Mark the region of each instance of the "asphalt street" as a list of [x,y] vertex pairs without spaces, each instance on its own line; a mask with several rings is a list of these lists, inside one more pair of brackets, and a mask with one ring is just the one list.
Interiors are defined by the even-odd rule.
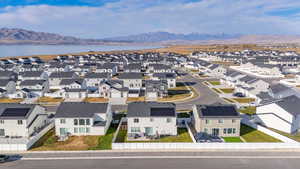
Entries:
[[196,104],[210,104],[218,102],[219,103],[224,103],[226,102],[222,99],[215,93],[211,90],[205,85],[202,83],[208,79],[201,79],[191,76],[193,75],[187,74],[180,79],[179,82],[185,82],[193,85],[190,86],[192,87],[198,92],[199,96],[196,98],[189,100],[181,102],[176,103],[176,106],[177,110],[190,109],[192,109],[192,106]]
[[0,164],[0,169],[78,169],[295,169],[299,168],[300,162],[300,152],[69,152],[67,153],[32,153],[20,154],[20,158],[12,159],[12,161],[6,163]]

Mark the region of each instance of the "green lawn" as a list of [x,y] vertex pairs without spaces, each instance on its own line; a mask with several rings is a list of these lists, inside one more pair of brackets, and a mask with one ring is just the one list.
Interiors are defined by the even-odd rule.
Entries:
[[227,98],[221,98],[224,100],[230,103],[236,103],[232,100]]
[[233,98],[231,99],[239,103],[250,103],[255,101],[255,99],[253,98]]
[[58,141],[58,139],[55,135],[55,131],[56,130],[52,129],[49,131],[39,140],[32,146],[31,150],[36,151],[63,151],[84,150],[100,150],[111,149],[111,145],[113,136],[116,130],[116,126],[111,126],[108,130],[106,135],[104,136],[73,136],[69,137],[66,141]]
[[251,115],[256,114],[256,107],[252,106],[249,106],[239,109],[239,112],[245,114]]
[[177,113],[177,118],[189,118],[190,116],[191,115],[187,112],[180,112],[182,113]]
[[218,90],[222,91],[222,92],[227,94],[232,93],[234,92],[234,88],[221,88]]
[[210,82],[210,84],[215,86],[216,85],[221,85],[221,82],[219,81],[208,81],[209,84]]
[[296,141],[300,142],[300,134],[298,133],[293,135],[288,133],[284,132],[271,128],[268,129],[275,131],[273,132],[277,132],[277,133],[287,137]]
[[281,142],[281,141],[275,138],[264,133],[253,128],[243,124],[241,124],[241,129],[240,134],[243,139],[247,142]]
[[223,137],[223,138],[225,142],[230,142],[228,143],[232,142],[230,143],[236,143],[243,142],[240,137]]
[[186,128],[178,128],[178,135],[176,136],[168,136],[162,137],[158,139],[154,140],[138,141],[129,141],[125,138],[127,138],[127,130],[120,130],[117,136],[116,141],[117,142],[126,142],[131,143],[148,142],[193,142]]
[[211,89],[219,94],[223,94],[222,93],[219,89],[215,88],[211,88]]

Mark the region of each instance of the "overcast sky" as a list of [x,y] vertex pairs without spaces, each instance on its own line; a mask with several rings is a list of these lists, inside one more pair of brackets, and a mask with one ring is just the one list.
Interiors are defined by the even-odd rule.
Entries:
[[100,38],[158,31],[166,31],[176,33],[189,33],[194,32],[215,34],[217,33],[240,34],[300,34],[300,0],[0,0],[0,27],[17,28],[22,28],[37,31],[50,32],[86,38]]

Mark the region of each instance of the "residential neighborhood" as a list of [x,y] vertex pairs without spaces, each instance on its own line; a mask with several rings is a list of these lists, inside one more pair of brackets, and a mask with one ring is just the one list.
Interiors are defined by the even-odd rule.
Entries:
[[[69,142],[78,142],[82,137],[86,140],[94,139],[105,140],[86,148],[99,149],[126,149],[127,144],[136,146],[140,143],[146,142],[181,143],[183,150],[186,142],[198,145],[209,143],[235,143],[244,144],[248,142],[298,142],[292,139],[298,134],[300,126],[299,121],[298,107],[300,94],[298,86],[289,84],[285,80],[291,77],[298,78],[298,72],[286,74],[287,67],[297,67],[297,63],[291,64],[284,64],[282,59],[275,64],[276,56],[281,58],[285,56],[289,58],[296,53],[269,52],[263,51],[243,51],[234,53],[193,52],[189,56],[175,53],[123,53],[76,55],[62,55],[50,60],[44,61],[34,58],[26,58],[26,65],[24,59],[2,59],[0,76],[1,98],[0,133],[1,137],[0,148],[4,150],[59,150],[65,147],[76,150],[86,149],[80,146],[70,147]],[[255,57],[264,57],[264,63],[257,63],[260,59],[250,60]],[[49,145],[49,139],[53,140]],[[230,66],[227,62],[235,65]],[[270,55],[269,59],[265,58]]]

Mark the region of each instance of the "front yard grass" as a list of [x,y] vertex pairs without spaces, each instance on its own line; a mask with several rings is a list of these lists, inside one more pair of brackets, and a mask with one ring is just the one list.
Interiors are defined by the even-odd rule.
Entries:
[[186,128],[178,128],[177,131],[178,131],[178,135],[176,136],[165,136],[158,139],[152,140],[134,141],[128,141],[127,138],[127,130],[120,130],[117,136],[116,141],[117,142],[137,143],[148,142],[181,142],[193,142]]
[[222,92],[227,94],[232,93],[234,92],[234,88],[219,88],[220,92],[221,90]]
[[141,102],[145,101],[145,97],[128,97],[127,100],[127,102]]
[[240,137],[223,137],[224,141],[230,143],[238,143],[243,142]]
[[208,83],[214,86],[221,85],[221,82],[219,81],[208,81]]
[[86,98],[82,101],[85,102],[96,102],[97,103],[98,102],[103,103],[107,103],[109,99],[108,98],[98,97],[89,97],[91,98]]
[[16,99],[4,98],[0,98],[0,103],[19,103],[23,101],[25,99]]
[[100,150],[111,149],[111,145],[113,136],[116,130],[116,126],[111,126],[108,130],[106,135],[102,136],[71,136],[65,141],[58,141],[58,139],[55,135],[55,131],[56,130],[52,129],[45,134],[42,138],[35,143],[31,149],[33,151],[65,151],[86,150]]
[[253,98],[230,98],[233,100],[239,103],[250,103],[255,101],[255,99]]
[[264,133],[253,128],[243,124],[241,124],[240,133],[241,137],[247,142],[281,142],[281,141],[275,138]]
[[63,98],[59,98],[45,97],[40,97],[37,101],[38,103],[45,102],[52,102],[59,103],[57,102],[62,102],[65,100]]
[[256,107],[254,106],[246,106],[248,107],[240,108],[239,111],[241,113],[251,115],[256,114]]
[[271,128],[268,128],[271,130],[277,133],[287,137],[296,141],[300,142],[300,133],[294,134],[295,135],[287,133],[282,131]]
[[222,93],[219,89],[215,88],[211,88],[212,90],[219,94],[223,94]]

